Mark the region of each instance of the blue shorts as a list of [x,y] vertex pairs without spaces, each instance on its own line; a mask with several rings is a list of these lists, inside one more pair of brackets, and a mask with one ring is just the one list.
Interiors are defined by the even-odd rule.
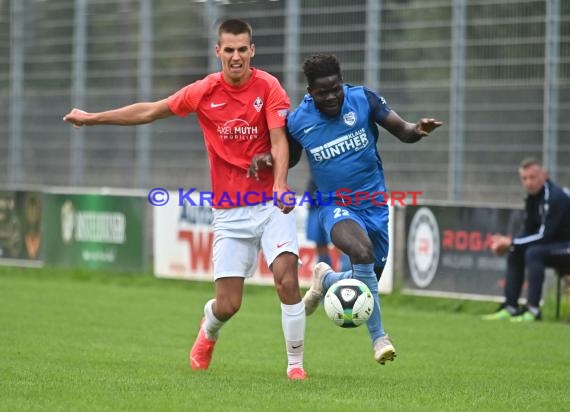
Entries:
[[321,206],[318,208],[320,221],[326,232],[330,234],[334,225],[339,222],[346,219],[350,219],[358,223],[368,235],[372,243],[374,258],[374,266],[381,268],[385,267],[388,254],[389,243],[388,232],[388,227],[389,211],[387,206],[373,206],[366,208],[360,208],[348,206],[340,206],[334,204],[326,206]]
[[306,235],[307,239],[312,241],[319,245],[328,245],[330,242],[329,232],[325,231],[325,230],[320,221],[318,209],[314,207],[308,208],[308,213],[306,225]]

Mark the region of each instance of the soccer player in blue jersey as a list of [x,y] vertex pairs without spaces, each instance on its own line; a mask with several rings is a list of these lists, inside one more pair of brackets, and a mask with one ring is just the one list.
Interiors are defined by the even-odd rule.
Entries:
[[382,325],[378,292],[378,283],[388,255],[388,207],[383,197],[370,198],[372,193],[386,192],[382,163],[377,148],[379,133],[377,124],[405,143],[416,143],[443,123],[432,118],[424,118],[414,123],[406,122],[390,108],[383,97],[366,87],[344,84],[338,59],[333,55],[313,55],[304,62],[303,70],[308,83],[308,93],[298,107],[288,116],[287,125],[290,141],[291,159],[298,159],[301,148],[305,149],[320,196],[318,203],[319,216],[334,245],[349,256],[352,264],[352,270],[344,272],[334,272],[330,266],[322,262],[315,265],[311,287],[303,297],[307,315],[312,314],[317,308],[323,294],[332,284],[341,279],[354,278],[361,280],[369,287],[375,298],[374,311],[367,324],[372,343],[375,360],[381,364],[394,359],[396,351]]

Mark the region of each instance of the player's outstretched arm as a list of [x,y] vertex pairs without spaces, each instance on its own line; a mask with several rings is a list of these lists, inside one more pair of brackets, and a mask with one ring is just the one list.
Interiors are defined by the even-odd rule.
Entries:
[[165,118],[174,115],[167,104],[166,99],[154,102],[143,102],[133,104],[116,109],[102,112],[91,113],[75,108],[62,118],[63,120],[74,125],[76,127],[107,124],[108,125],[137,125],[149,123],[159,119]]
[[404,120],[395,112],[391,111],[380,124],[383,127],[403,142],[406,143],[414,143],[427,136],[435,129],[443,124],[442,122],[432,118],[422,118],[416,123],[411,123]]

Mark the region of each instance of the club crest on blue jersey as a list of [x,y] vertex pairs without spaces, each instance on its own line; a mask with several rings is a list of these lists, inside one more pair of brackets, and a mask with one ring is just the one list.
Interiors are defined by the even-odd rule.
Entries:
[[349,112],[343,115],[343,120],[346,125],[350,127],[354,125],[356,123],[357,117],[356,119],[356,114],[352,111]]

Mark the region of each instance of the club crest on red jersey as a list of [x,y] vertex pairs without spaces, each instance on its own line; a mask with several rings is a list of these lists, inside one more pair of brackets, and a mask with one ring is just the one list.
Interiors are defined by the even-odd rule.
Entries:
[[263,106],[263,102],[261,98],[259,96],[254,100],[253,105],[253,106],[257,112],[260,112]]

